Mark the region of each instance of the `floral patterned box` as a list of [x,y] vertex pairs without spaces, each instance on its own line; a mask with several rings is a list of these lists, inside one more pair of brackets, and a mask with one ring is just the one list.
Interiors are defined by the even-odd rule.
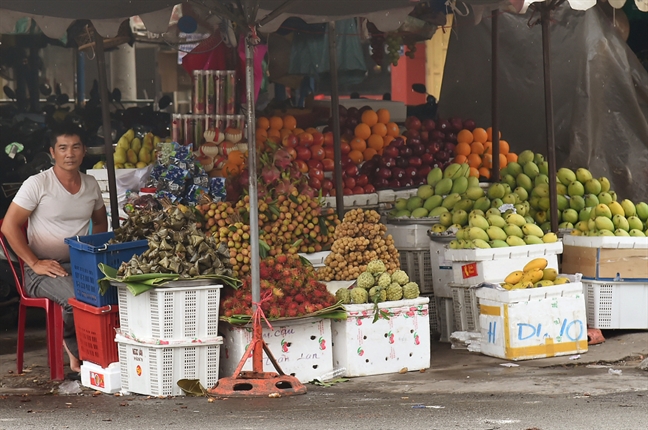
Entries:
[[[333,356],[331,342],[331,319],[311,318],[298,319],[272,322],[272,330],[263,321],[263,338],[285,374],[294,375],[300,382],[305,383],[317,378],[333,370]],[[220,351],[220,377],[232,376],[236,368],[253,338],[252,325],[240,326],[234,325],[221,321],[219,325],[219,332],[223,337],[223,344]],[[275,372],[274,367],[264,352],[264,372]],[[252,370],[252,357],[246,363],[242,370]]]
[[420,297],[415,299],[379,303],[379,319],[374,323],[374,304],[354,305],[345,305],[347,312],[347,320],[332,320],[333,350],[333,364],[335,368],[346,368],[346,376],[363,376],[401,372],[404,368],[410,371],[430,368],[430,330],[428,306],[429,297]]

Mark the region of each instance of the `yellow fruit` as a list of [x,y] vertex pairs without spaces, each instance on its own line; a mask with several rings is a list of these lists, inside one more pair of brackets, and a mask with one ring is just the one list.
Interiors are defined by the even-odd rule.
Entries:
[[506,283],[502,283],[501,286],[506,290],[512,290],[514,288],[514,284]]
[[554,285],[558,285],[570,283],[570,281],[568,278],[564,277],[558,277],[553,281]]
[[138,169],[147,167],[148,164],[146,162],[140,161],[136,163],[136,168],[138,168]]
[[127,162],[126,150],[118,146],[115,151],[113,155],[113,157],[115,164],[123,164]]
[[549,280],[542,280],[538,282],[535,285],[536,288],[551,286],[555,285],[554,284],[553,281]]
[[138,161],[137,153],[134,150],[130,149],[126,152],[127,161],[133,165],[137,163]]
[[139,161],[149,164],[152,160],[150,149],[149,151],[147,147],[142,147],[139,152],[138,157]]
[[537,269],[533,269],[529,272],[525,272],[522,278],[522,282],[530,282],[534,284],[542,280],[543,276],[543,270],[538,268]]
[[116,163],[115,165],[115,169],[121,169],[125,168],[124,164],[122,163]]
[[135,137],[135,133],[133,129],[129,129],[122,137],[124,137],[128,140],[129,144]]
[[557,277],[558,273],[556,269],[550,268],[545,268],[543,271],[543,280],[554,281]]
[[130,149],[130,142],[126,137],[124,134],[119,140],[117,144],[117,148],[120,148],[126,151]]
[[131,141],[130,145],[130,149],[131,149],[136,153],[138,153],[142,147],[142,143],[140,139],[139,138],[135,138]]
[[530,271],[534,269],[538,269],[543,270],[547,267],[548,263],[547,259],[541,258],[536,258],[528,263],[524,266],[523,271],[526,272]]
[[540,227],[534,224],[528,223],[521,226],[522,230],[525,235],[530,235],[535,236],[541,238],[544,236],[544,233]]
[[105,162],[102,160],[98,162],[91,168],[94,169],[103,169],[105,166]]
[[542,241],[545,243],[553,243],[557,242],[558,238],[556,234],[552,232],[548,232],[542,237]]
[[511,273],[505,278],[505,282],[509,284],[516,284],[520,282],[524,274],[524,272],[520,271],[515,271]]

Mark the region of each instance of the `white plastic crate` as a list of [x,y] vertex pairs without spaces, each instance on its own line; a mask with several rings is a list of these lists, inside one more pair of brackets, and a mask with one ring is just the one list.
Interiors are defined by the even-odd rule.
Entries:
[[648,248],[648,238],[644,237],[631,237],[609,236],[585,236],[565,235],[563,238],[563,245],[596,248],[627,249],[644,249]]
[[121,367],[121,379],[122,391],[153,396],[175,396],[184,394],[177,384],[178,379],[198,379],[205,389],[213,388],[219,378],[219,363],[222,338],[204,343],[199,342],[171,345],[156,345],[139,343],[118,335],[115,340],[117,340]]
[[432,284],[435,297],[452,298],[452,292],[449,285],[454,279],[452,267],[452,261],[446,259],[445,253],[447,244],[456,237],[454,236],[439,236],[431,238],[429,242],[430,250],[432,278]]
[[429,298],[420,297],[416,299],[378,303],[381,316],[374,324],[374,304],[350,305],[343,305],[347,311],[347,320],[333,320],[332,325],[334,366],[337,368],[346,367],[346,375],[350,377],[397,373],[406,368],[410,371],[430,368],[430,328],[428,306]]
[[391,189],[381,190],[377,191],[379,203],[394,203],[397,199],[402,198],[406,199],[417,194],[417,188],[411,188],[413,189],[400,190],[396,191]]
[[648,329],[648,282],[616,282],[604,281],[582,280],[584,291],[586,295],[587,311],[587,323],[589,328],[608,329]]
[[155,288],[135,297],[125,286],[118,286],[118,295],[121,330],[136,339],[176,339],[187,340],[199,338],[212,338],[218,336],[218,325],[221,285],[210,285],[208,286]]
[[455,262],[462,262],[485,261],[495,260],[500,261],[505,259],[534,258],[544,257],[554,255],[561,254],[563,250],[563,244],[559,240],[558,242],[539,245],[516,246],[500,248],[478,249],[446,249],[446,259]]
[[486,355],[512,360],[521,360],[575,354],[587,352],[588,346],[585,304],[582,284],[579,282],[545,287],[509,291],[490,288],[480,288],[475,292],[480,304],[481,352]]
[[430,239],[428,235],[429,225],[417,224],[398,225],[389,223],[386,225],[387,229],[387,234],[391,234],[394,241],[394,245],[399,251],[410,250],[428,250],[430,245]]
[[[331,325],[331,319],[315,318],[302,318],[291,320],[271,322],[272,330],[263,322],[263,338],[284,373],[295,376],[300,382],[305,383],[321,376],[333,370],[333,359]],[[234,325],[221,321],[221,332],[224,338],[224,344],[221,353],[221,375],[231,377],[253,338],[253,331],[251,325],[241,326]],[[264,371],[275,372],[274,368],[264,352]],[[252,358],[246,362],[242,370],[252,370]]]
[[450,286],[452,293],[452,299],[454,315],[454,331],[480,332],[479,316],[480,314],[479,305],[479,300],[476,296],[476,288],[451,283]]
[[425,297],[429,300],[428,305],[428,311],[430,316],[429,321],[430,329],[430,333],[439,333],[439,315],[436,304],[436,301],[433,293],[422,293],[420,297]]
[[420,293],[434,294],[431,261],[429,249],[424,250],[414,251],[403,251],[399,252],[401,269],[407,273],[411,281],[415,282],[419,285]]
[[96,364],[86,361],[85,360],[81,366],[81,384],[86,387],[109,394],[115,393],[121,391],[121,381],[120,364],[119,362],[111,363],[108,367],[104,368]]
[[437,304],[437,309],[439,321],[440,342],[450,343],[450,335],[455,331],[454,324],[455,324],[453,302],[451,298],[440,297],[436,298]]

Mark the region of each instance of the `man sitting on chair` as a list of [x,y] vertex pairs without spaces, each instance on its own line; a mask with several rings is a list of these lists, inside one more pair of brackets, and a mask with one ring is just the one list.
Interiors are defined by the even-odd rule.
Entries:
[[[89,234],[90,219],[93,224],[93,234],[107,231],[108,224],[106,210],[98,183],[92,176],[80,173],[79,168],[87,150],[80,136],[80,129],[72,126],[64,126],[51,133],[50,151],[55,163],[52,168],[32,176],[25,181],[14,198],[6,213],[2,227],[2,231],[13,250],[25,262],[25,276],[24,283],[27,294],[32,297],[45,297],[63,306],[64,344],[69,357],[72,372],[80,372],[80,363],[72,310],[67,300],[74,295],[74,291],[70,265],[69,248],[64,242],[65,238]],[[27,241],[22,233],[21,228],[28,220]]]

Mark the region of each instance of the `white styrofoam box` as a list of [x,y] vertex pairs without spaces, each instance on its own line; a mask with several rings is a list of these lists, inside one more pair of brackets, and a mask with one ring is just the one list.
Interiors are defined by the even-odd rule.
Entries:
[[390,189],[382,190],[377,191],[379,203],[394,203],[397,199],[402,198],[406,199],[417,194],[417,188],[411,188],[413,189],[398,190],[398,191]]
[[430,226],[421,224],[397,225],[387,223],[387,234],[391,234],[394,241],[394,245],[398,251],[409,250],[428,250],[430,240],[428,233]]
[[[331,320],[324,318],[302,318],[291,320],[271,322],[272,330],[263,323],[263,338],[284,373],[295,376],[300,382],[305,383],[320,377],[324,374],[333,370],[333,359],[331,327]],[[224,346],[221,352],[221,374],[231,377],[253,338],[253,330],[251,325],[239,326],[221,322],[221,332],[224,338]],[[264,352],[264,371],[271,372],[275,371],[274,367]],[[242,370],[252,370],[252,358],[246,362]]]
[[563,250],[563,243],[559,241],[558,242],[539,245],[516,246],[499,248],[479,249],[446,249],[446,259],[454,262],[469,261],[480,261],[497,260],[521,258],[536,258],[554,255],[561,254]]
[[[109,192],[108,183],[108,170],[104,168],[105,169],[88,169],[85,173],[95,178],[99,184],[102,192]],[[123,176],[128,176],[132,174],[139,169],[115,169],[115,175],[117,179]]]
[[545,258],[548,263],[547,267],[558,270],[558,254],[562,253],[563,247],[561,242],[540,245],[515,246],[511,247],[483,249],[446,249],[445,258],[452,261],[453,283],[468,286],[488,282],[495,283],[502,282],[509,273],[523,268],[527,263],[536,258]]
[[588,345],[585,302],[582,283],[570,283],[546,287],[508,291],[489,288],[479,288],[476,293],[480,303],[481,352],[486,355],[512,360],[522,360],[588,352]]
[[121,377],[120,364],[119,362],[111,363],[108,367],[104,368],[96,364],[86,361],[85,360],[81,366],[81,384],[86,387],[106,393],[110,394],[118,392],[121,390]]
[[343,305],[347,311],[347,320],[336,320],[332,321],[333,343],[333,361],[336,368],[346,368],[346,377],[396,373],[407,367],[408,371],[424,369],[430,367],[430,328],[428,306],[429,300],[426,296],[415,299],[378,303],[380,317],[374,324],[374,304],[352,305]]
[[211,338],[218,336],[218,325],[221,285],[190,287],[165,287],[152,289],[135,297],[125,286],[118,286],[118,294],[120,321],[121,330],[130,334],[133,338],[144,339],[182,339]]
[[445,250],[448,243],[455,238],[455,236],[440,237],[432,237],[429,244],[430,250],[432,277],[432,284],[435,297],[439,297],[452,298],[452,292],[449,284],[453,281],[454,277],[452,267],[452,261],[446,259]]
[[641,248],[648,248],[648,237],[630,237],[608,236],[585,236],[565,235],[563,238],[563,245],[596,248],[628,249]]
[[479,300],[476,296],[476,288],[468,286],[451,283],[449,285],[452,291],[452,299],[454,314],[454,331],[480,332],[480,328],[479,317],[480,313],[479,306]]
[[305,258],[316,268],[325,266],[325,260],[327,256],[332,252],[330,251],[320,251],[322,252],[308,253],[309,254],[303,253],[298,254]]
[[326,284],[327,289],[330,293],[335,295],[336,291],[339,289],[343,288],[347,289],[349,288],[357,282],[354,280],[352,281],[334,281],[324,282],[325,286]]
[[142,344],[118,335],[115,340],[118,344],[119,357],[121,366],[121,379],[122,391],[155,396],[173,396],[184,395],[176,381],[183,379],[198,379],[204,388],[208,389],[213,387],[219,379],[219,370],[220,348],[222,344],[222,338],[206,342],[197,341],[174,345],[162,345]]
[[[344,207],[349,208],[373,206],[378,206],[378,195],[375,193],[368,194],[363,194],[349,195],[343,196]],[[336,208],[336,197],[332,196],[333,197],[325,197],[324,199],[323,206],[326,208]]]
[[450,343],[450,336],[455,330],[454,326],[455,322],[454,313],[453,301],[451,298],[441,297],[436,297],[437,305],[437,310],[439,318],[439,322],[440,342]]
[[648,282],[622,282],[583,280],[584,291],[586,295],[587,309],[587,319],[588,327],[602,329],[648,329]]
[[399,253],[400,257],[400,263],[401,269],[407,273],[411,281],[416,282],[419,286],[420,293],[433,293],[433,280],[430,253],[428,249],[424,250],[412,251],[402,251]]

